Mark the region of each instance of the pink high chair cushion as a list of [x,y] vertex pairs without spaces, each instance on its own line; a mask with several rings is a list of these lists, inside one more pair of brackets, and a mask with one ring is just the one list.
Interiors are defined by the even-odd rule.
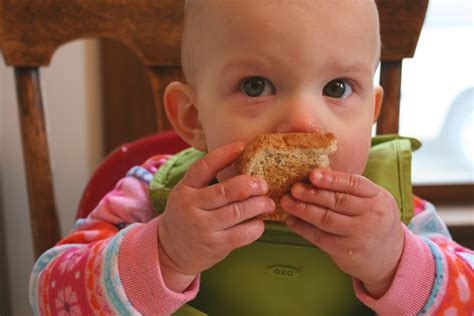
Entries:
[[129,143],[126,143],[117,148],[112,152],[102,161],[94,172],[83,192],[75,218],[85,218],[94,209],[102,197],[114,188],[115,184],[122,178],[123,178],[131,167],[142,164],[151,156],[159,154],[174,154],[190,146],[182,140],[174,130],[170,130],[149,135]]

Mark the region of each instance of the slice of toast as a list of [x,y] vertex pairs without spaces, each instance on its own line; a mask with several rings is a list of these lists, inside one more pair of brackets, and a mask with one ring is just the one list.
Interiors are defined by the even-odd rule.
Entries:
[[237,168],[240,174],[245,174],[265,179],[269,187],[268,196],[274,200],[276,207],[274,214],[263,215],[262,219],[267,220],[284,222],[289,215],[280,207],[280,199],[284,194],[289,193],[293,184],[306,181],[311,170],[318,168],[324,168],[329,169],[329,155],[336,150],[336,139],[333,133],[322,134],[316,133],[274,133],[259,135],[246,146],[237,163]]

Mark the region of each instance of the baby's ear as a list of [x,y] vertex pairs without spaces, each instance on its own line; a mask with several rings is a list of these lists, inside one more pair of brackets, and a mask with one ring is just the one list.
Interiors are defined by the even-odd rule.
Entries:
[[375,124],[376,120],[377,121],[381,111],[384,94],[384,91],[382,87],[380,86],[376,86],[375,88],[374,86],[375,101],[374,112],[373,123]]
[[175,131],[189,144],[198,150],[205,151],[207,148],[206,141],[201,124],[198,118],[198,110],[196,106],[196,95],[191,86],[178,82],[172,82],[167,87],[164,93],[164,107],[168,118]]

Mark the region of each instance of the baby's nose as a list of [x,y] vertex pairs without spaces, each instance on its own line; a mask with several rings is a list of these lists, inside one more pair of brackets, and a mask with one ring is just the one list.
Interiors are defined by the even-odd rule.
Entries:
[[276,131],[284,133],[287,132],[323,132],[323,128],[321,124],[321,120],[323,115],[318,109],[317,105],[317,101],[313,100],[310,98],[297,98],[282,105],[282,110],[280,114],[279,121]]

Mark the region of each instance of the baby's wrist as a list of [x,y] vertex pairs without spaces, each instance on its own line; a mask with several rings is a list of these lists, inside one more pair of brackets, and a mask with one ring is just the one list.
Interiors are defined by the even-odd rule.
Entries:
[[181,293],[185,291],[190,285],[196,277],[196,275],[185,275],[181,273],[171,270],[167,270],[162,265],[161,267],[162,271],[162,275],[163,281],[168,289],[177,293]]
[[363,284],[365,289],[374,299],[378,299],[382,297],[389,289],[393,281],[397,269],[396,265],[385,277],[380,280],[376,281],[373,281],[369,282],[361,280]]
[[391,282],[382,282],[384,283],[375,284],[371,284],[363,283],[365,289],[369,294],[369,295],[375,299],[378,299],[384,295],[388,290],[391,284]]
[[167,288],[177,293],[181,293],[185,291],[196,277],[196,275],[187,275],[180,272],[175,269],[172,261],[160,245],[159,246],[159,262],[161,273],[162,279]]

